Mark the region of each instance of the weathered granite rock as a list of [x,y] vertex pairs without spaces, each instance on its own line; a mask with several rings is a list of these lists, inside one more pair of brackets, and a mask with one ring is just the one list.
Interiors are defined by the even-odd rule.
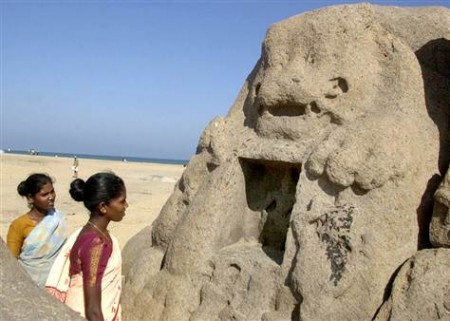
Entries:
[[27,274],[20,266],[8,250],[4,241],[0,238],[0,313],[0,320],[9,321],[22,321],[31,320],[54,321],[62,321],[66,320],[75,321],[80,321],[85,320],[72,310],[49,295],[35,285],[35,284]]
[[125,320],[286,320],[320,321],[327,320],[372,320],[388,296],[391,282],[398,268],[419,249],[430,245],[429,228],[433,205],[433,195],[448,167],[450,156],[448,90],[445,59],[450,30],[450,11],[445,8],[392,8],[361,4],[331,7],[293,17],[272,26],[267,32],[261,57],[226,117],[214,119],[202,134],[197,151],[152,228],[151,242],[149,227],[131,240],[124,249],[126,279],[123,298]]
[[419,321],[450,320],[450,249],[439,248],[419,251],[402,266],[394,282],[392,293],[388,301],[384,304],[374,321]]

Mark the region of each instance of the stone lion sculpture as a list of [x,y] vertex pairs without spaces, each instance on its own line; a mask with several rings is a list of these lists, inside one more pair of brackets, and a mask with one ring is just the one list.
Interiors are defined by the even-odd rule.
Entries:
[[[449,38],[449,10],[442,8],[393,8],[362,4],[332,7],[296,16],[271,26],[264,40],[261,57],[226,117],[214,119],[202,134],[197,151],[154,224],[131,240],[124,251],[126,278],[123,309],[129,320],[373,320],[381,310],[387,315],[394,309],[384,304],[390,295],[394,279],[403,263],[420,250],[431,246],[428,234],[433,204],[433,195],[448,168],[449,158],[449,123],[448,88],[436,89],[437,77],[446,69],[446,42]],[[425,49],[434,43],[445,52],[439,59]]]

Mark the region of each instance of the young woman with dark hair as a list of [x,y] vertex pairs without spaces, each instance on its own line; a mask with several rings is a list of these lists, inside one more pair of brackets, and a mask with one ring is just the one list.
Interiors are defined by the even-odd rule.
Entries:
[[7,245],[11,252],[18,260],[19,264],[23,266],[33,280],[37,283],[39,287],[43,287],[53,263],[66,240],[67,236],[67,225],[63,214],[54,209],[56,195],[52,178],[46,174],[37,173],[31,175],[25,180],[20,183],[17,188],[18,194],[27,199],[29,211],[16,219],[12,222],[8,230],[7,239]]
[[69,239],[65,248],[55,262],[46,285],[47,291],[65,303],[90,321],[120,321],[120,307],[119,302],[121,291],[121,254],[117,240],[110,233],[107,228],[111,221],[119,222],[123,219],[128,204],[126,200],[126,189],[123,180],[115,174],[108,172],[103,172],[92,175],[87,181],[76,179],[70,184],[70,194],[74,200],[83,202],[90,214],[86,225],[72,235]]

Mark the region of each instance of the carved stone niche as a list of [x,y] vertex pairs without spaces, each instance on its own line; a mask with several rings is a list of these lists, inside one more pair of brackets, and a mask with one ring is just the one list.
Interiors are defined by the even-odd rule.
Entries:
[[259,217],[254,228],[249,230],[255,231],[253,236],[260,242],[263,250],[268,256],[278,264],[281,265],[285,249],[286,237],[289,226],[293,206],[295,202],[296,187],[301,170],[300,164],[240,158],[240,162],[245,179],[245,189],[247,204],[250,211]]

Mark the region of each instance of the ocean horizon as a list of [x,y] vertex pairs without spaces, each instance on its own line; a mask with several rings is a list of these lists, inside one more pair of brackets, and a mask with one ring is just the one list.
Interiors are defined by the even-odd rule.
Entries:
[[174,159],[152,158],[142,157],[126,156],[104,155],[84,154],[74,153],[52,152],[41,151],[33,149],[27,150],[17,150],[7,149],[8,150],[2,150],[2,152],[9,154],[31,155],[39,157],[40,156],[60,157],[67,158],[74,158],[75,156],[80,159],[110,160],[114,161],[131,162],[155,163],[164,164],[177,164],[184,165],[188,163],[188,160]]

